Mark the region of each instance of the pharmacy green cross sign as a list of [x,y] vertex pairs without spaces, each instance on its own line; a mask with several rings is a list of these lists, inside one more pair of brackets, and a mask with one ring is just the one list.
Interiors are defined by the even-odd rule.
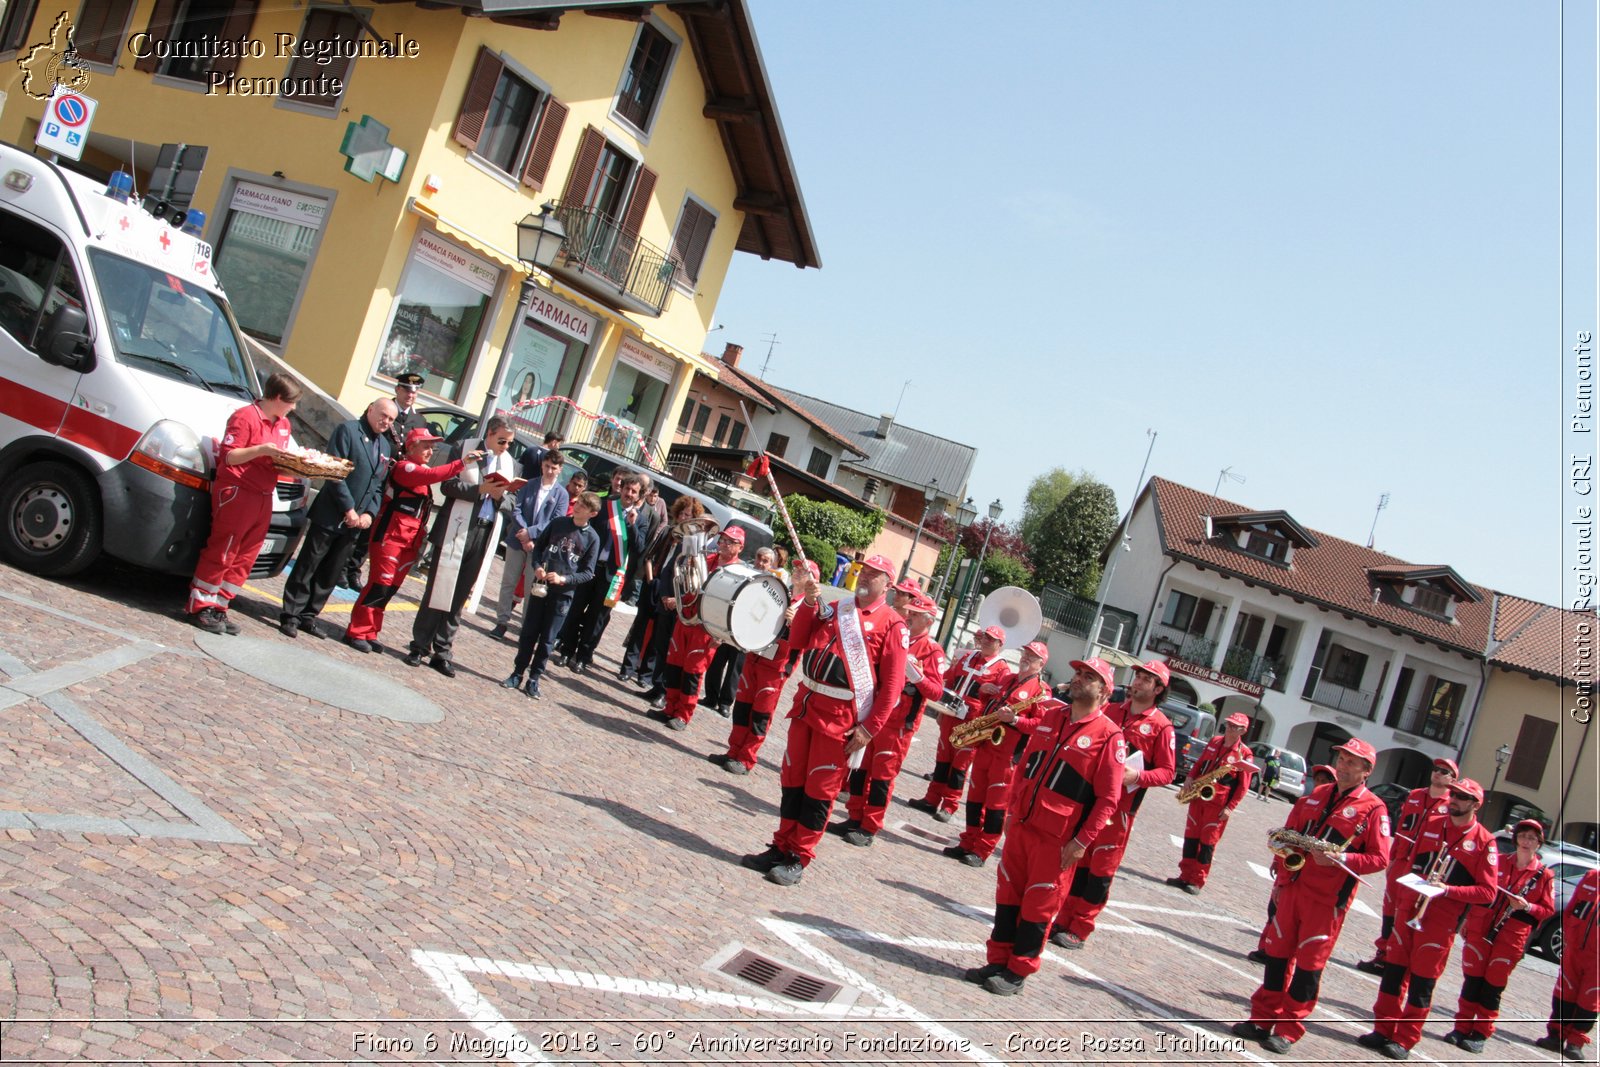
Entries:
[[339,152],[347,157],[346,171],[369,183],[379,178],[393,182],[398,181],[408,159],[407,152],[388,143],[390,128],[365,114],[360,121],[349,123]]

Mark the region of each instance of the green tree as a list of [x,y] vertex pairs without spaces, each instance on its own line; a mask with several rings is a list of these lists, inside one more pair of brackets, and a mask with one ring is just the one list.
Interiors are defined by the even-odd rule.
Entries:
[[1115,530],[1119,519],[1114,492],[1107,486],[1089,477],[1075,485],[1046,519],[1031,547],[1036,579],[1039,585],[1052,584],[1091,599],[1097,595],[1100,572],[1098,557]]
[[[885,513],[878,510],[862,512],[837,503],[814,500],[794,493],[783,498],[796,532],[804,542],[863,550],[877,538],[885,523]],[[775,540],[792,551],[794,547],[785,530],[775,531]],[[826,573],[831,573],[832,556],[817,561]]]
[[1017,532],[1028,547],[1034,545],[1045,521],[1076,484],[1094,479],[1084,470],[1070,472],[1061,467],[1055,467],[1037,476],[1031,481],[1025,497],[1022,516],[1016,525]]

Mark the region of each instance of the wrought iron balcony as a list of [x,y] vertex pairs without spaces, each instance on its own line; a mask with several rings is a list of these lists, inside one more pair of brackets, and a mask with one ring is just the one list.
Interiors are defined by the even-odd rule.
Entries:
[[1217,642],[1197,634],[1188,633],[1168,625],[1158,623],[1151,631],[1146,642],[1146,647],[1156,652],[1210,667],[1217,647]]
[[[1287,680],[1287,672],[1281,660],[1261,656],[1244,647],[1234,646],[1227,649],[1221,668],[1222,672],[1247,681],[1260,684],[1279,692],[1285,691]],[[1265,679],[1269,672],[1274,676],[1271,686],[1267,686]]]
[[550,272],[617,309],[656,317],[661,314],[672,291],[672,281],[679,268],[678,260],[667,252],[642,240],[636,233],[623,229],[615,219],[588,206],[557,202],[554,211],[568,235]]
[[1423,700],[1407,704],[1397,722],[1391,710],[1390,721],[1398,732],[1409,735],[1418,736],[1447,745],[1452,743],[1458,716],[1459,708],[1434,708]]
[[1374,694],[1370,691],[1353,688],[1323,679],[1319,668],[1314,668],[1309,672],[1306,684],[1302,692],[1302,699],[1332,710],[1370,720],[1374,719]]

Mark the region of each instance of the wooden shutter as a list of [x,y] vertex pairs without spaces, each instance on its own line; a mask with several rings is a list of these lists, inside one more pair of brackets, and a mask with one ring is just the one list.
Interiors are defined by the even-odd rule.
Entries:
[[[361,31],[359,22],[343,12],[324,8],[313,8],[308,13],[302,28],[300,40],[307,43],[330,41],[359,41]],[[354,61],[354,56],[334,56],[326,66],[319,67],[315,56],[302,55],[292,60],[284,80],[307,85],[316,85],[319,81],[319,72],[330,81],[335,79],[347,84],[348,72]],[[297,89],[292,97],[284,94],[285,98],[314,106],[333,108],[337,106],[339,94],[318,95],[308,92],[301,92]]]
[[115,65],[121,39],[121,33],[132,5],[132,0],[84,0],[74,31],[74,43],[81,58],[87,61]]
[[561,199],[564,204],[575,207],[583,206],[596,169],[604,142],[602,135],[590,125],[584,131]]
[[[250,35],[259,0],[236,0],[223,26],[221,37],[225,40],[239,40]],[[215,74],[235,74],[241,59],[237,56],[213,59],[210,70]]]
[[622,230],[626,233],[639,234],[647,207],[657,182],[657,174],[641,164],[621,225]]
[[682,268],[679,280],[687,285],[697,281],[711,234],[715,225],[715,216],[692,200],[686,200],[681,218],[673,239],[673,250],[680,261]]
[[521,176],[522,185],[541,190],[548,174],[558,140],[570,109],[553,97],[548,97],[540,117],[534,140]]
[[180,0],[156,0],[146,30],[152,47],[148,50],[148,54],[137,59],[134,65],[137,70],[155,74],[162,60],[156,53],[155,44],[166,42],[169,38]]
[[481,137],[494,91],[504,65],[497,55],[485,47],[480,48],[452,134],[453,139],[470,150],[475,149]]
[[1507,784],[1514,783],[1538,790],[1548,761],[1558,726],[1555,722],[1525,715],[1505,773]]

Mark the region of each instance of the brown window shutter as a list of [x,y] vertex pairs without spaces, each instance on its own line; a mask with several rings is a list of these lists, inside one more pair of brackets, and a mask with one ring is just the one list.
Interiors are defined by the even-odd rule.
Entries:
[[81,58],[87,61],[115,65],[120,43],[120,36],[132,4],[132,0],[84,0],[74,32],[74,43]]
[[627,233],[639,234],[647,207],[657,182],[657,173],[641,165],[622,222],[622,230]]
[[[169,39],[173,23],[179,4],[178,0],[156,0],[146,30],[152,45],[157,42],[164,42]],[[136,60],[135,69],[153,74],[158,69],[161,59],[151,47],[148,54]]]
[[604,141],[602,135],[594,127],[590,126],[584,130],[562,197],[562,203],[576,207],[582,205],[597,166]]
[[673,249],[682,264],[681,280],[690,283],[697,282],[715,222],[715,216],[692,201],[686,201],[685,208],[677,233],[674,237]]
[[1557,724],[1551,721],[1525,715],[1505,775],[1506,782],[1522,785],[1532,789],[1539,788],[1557,730]]
[[[360,24],[344,13],[315,7],[307,15],[300,38],[304,42],[317,42],[339,40],[359,40]],[[319,67],[315,56],[300,56],[291,61],[285,80],[310,85],[318,84],[319,76],[344,83],[354,61],[353,57],[336,56],[325,66]],[[309,105],[332,108],[336,106],[339,98],[338,94],[320,95],[297,91],[290,99]]]
[[[223,39],[236,41],[249,36],[258,6],[258,0],[236,0],[224,25],[221,35]],[[233,74],[237,72],[240,60],[237,56],[225,58],[217,58],[212,61],[211,72],[215,74]]]
[[480,48],[452,134],[453,139],[470,150],[475,149],[481,137],[494,91],[504,65],[497,55],[486,48]]
[[546,100],[536,132],[534,141],[521,177],[522,185],[541,190],[547,177],[559,137],[570,109],[552,96]]

